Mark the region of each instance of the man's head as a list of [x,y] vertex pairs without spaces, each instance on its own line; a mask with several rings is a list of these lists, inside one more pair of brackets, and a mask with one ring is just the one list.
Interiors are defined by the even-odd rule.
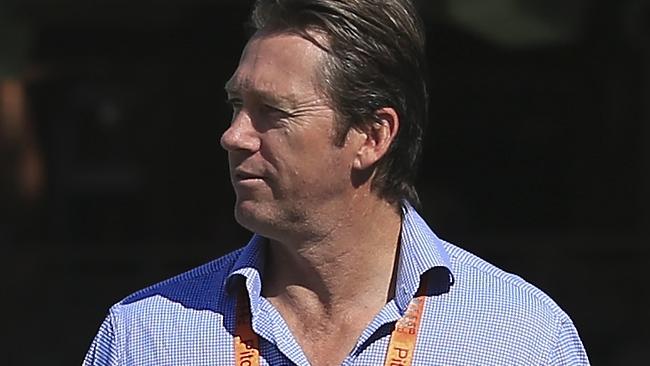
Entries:
[[[252,15],[252,25],[256,31],[288,31],[304,36],[326,51],[326,56],[321,63],[320,82],[336,113],[338,125],[334,143],[342,145],[350,128],[363,128],[378,122],[377,111],[384,107],[394,108],[400,120],[399,130],[388,151],[376,165],[372,185],[373,191],[382,198],[394,203],[406,198],[414,204],[419,202],[413,183],[415,177],[427,115],[426,65],[424,57],[425,40],[421,22],[411,1],[404,0],[257,0]],[[323,37],[313,37],[314,33]]]
[[412,182],[426,114],[426,89],[421,75],[423,38],[410,3],[386,2],[385,8],[370,1],[259,0],[253,14],[253,21],[257,28],[244,50],[237,68],[225,87],[234,112],[230,126],[222,135],[221,144],[228,151],[232,182],[236,192],[235,217],[244,227],[272,238],[327,235],[328,226],[324,221],[334,215],[349,214],[374,200],[387,201],[397,209],[401,198],[418,203]]

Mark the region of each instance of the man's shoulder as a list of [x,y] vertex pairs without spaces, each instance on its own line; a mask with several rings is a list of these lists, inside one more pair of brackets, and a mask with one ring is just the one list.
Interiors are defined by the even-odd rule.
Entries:
[[243,248],[241,248],[204,264],[135,292],[129,295],[116,304],[113,308],[152,306],[151,302],[156,303],[162,301],[176,303],[188,308],[200,310],[214,309],[222,302],[224,282]]
[[442,245],[448,256],[454,283],[448,291],[431,303],[433,317],[429,321],[430,329],[442,329],[445,336],[444,341],[431,336],[430,341],[445,345],[451,354],[457,351],[457,356],[464,361],[460,364],[563,364],[572,362],[582,365],[588,363],[582,344],[570,318],[547,294],[519,276],[509,273],[465,250],[443,241]]
[[[226,293],[224,284],[233,266],[241,255],[242,248],[229,254],[131,294],[119,302],[112,306],[86,358],[85,364],[127,364],[131,365],[174,364],[194,364],[195,356],[201,358],[205,364],[214,364],[218,362],[222,350],[214,347],[231,342],[231,335],[227,330],[226,324],[232,324],[233,315],[232,298]],[[203,350],[214,348],[213,352],[204,354]]]
[[505,317],[516,316],[522,316],[529,321],[536,321],[551,322],[557,325],[571,321],[568,316],[553,299],[544,292],[518,275],[507,272],[472,253],[447,242],[442,242],[449,255],[456,286],[462,289],[464,296],[472,298],[479,310],[492,311],[494,315],[500,314]]

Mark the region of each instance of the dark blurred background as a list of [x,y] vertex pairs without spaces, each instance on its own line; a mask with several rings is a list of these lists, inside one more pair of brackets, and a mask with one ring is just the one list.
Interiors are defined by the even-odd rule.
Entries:
[[[108,307],[131,292],[208,261],[244,244],[249,235],[232,220],[233,194],[228,181],[225,155],[217,142],[231,115],[224,102],[223,84],[234,69],[246,38],[243,23],[250,8],[251,1],[183,0],[0,0],[0,238],[5,348],[0,357],[0,365],[79,365]],[[423,213],[439,235],[524,278],[546,291],[573,317],[594,365],[629,365],[646,363],[650,334],[648,283],[650,218],[650,2],[646,0],[439,0],[419,2],[428,32],[432,114],[418,187],[424,202]]]

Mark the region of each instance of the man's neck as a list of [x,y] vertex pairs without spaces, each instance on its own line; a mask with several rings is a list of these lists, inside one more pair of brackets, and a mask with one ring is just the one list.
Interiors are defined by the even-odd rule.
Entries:
[[330,226],[329,234],[313,241],[291,242],[270,241],[264,275],[263,295],[282,310],[303,321],[310,319],[317,323],[344,321],[347,317],[356,316],[355,311],[374,316],[392,295],[396,268],[396,262],[401,224],[401,216],[394,207],[383,201],[371,200],[362,205],[357,203],[344,214],[332,214],[333,220],[321,224]]

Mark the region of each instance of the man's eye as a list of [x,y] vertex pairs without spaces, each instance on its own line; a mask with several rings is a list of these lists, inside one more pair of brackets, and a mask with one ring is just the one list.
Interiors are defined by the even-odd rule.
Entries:
[[284,117],[289,116],[290,114],[282,109],[279,108],[272,105],[264,104],[263,107],[266,113],[271,113],[275,115],[280,115]]
[[226,100],[226,102],[233,110],[237,110],[241,109],[242,105],[242,101],[240,99],[234,98],[230,98]]

